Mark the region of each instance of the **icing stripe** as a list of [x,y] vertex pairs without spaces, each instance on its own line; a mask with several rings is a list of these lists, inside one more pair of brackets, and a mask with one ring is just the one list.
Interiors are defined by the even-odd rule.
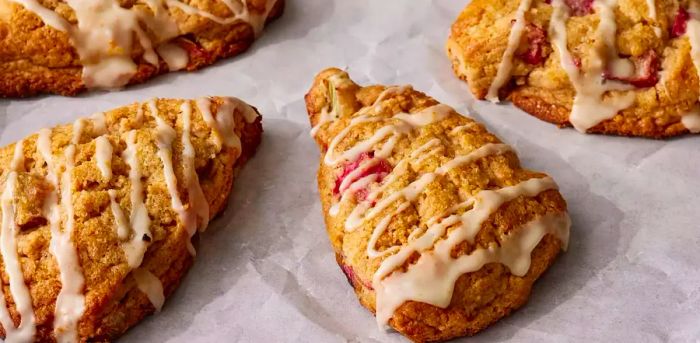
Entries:
[[216,113],[216,117],[215,119],[211,111],[211,99],[204,97],[196,100],[197,106],[205,122],[212,130],[212,134],[217,148],[221,149],[222,145],[228,147],[236,148],[241,153],[241,143],[240,138],[234,133],[235,121],[233,113],[237,107],[229,100],[227,98],[219,107]]
[[[189,203],[194,209],[196,215],[201,221],[200,230],[204,230],[208,226],[209,216],[209,205],[200,185],[195,166],[195,152],[190,139],[192,107],[189,101],[185,101],[181,106],[183,125],[182,143],[183,145],[183,167],[186,186],[187,184]],[[190,233],[190,238],[195,234],[194,229]],[[196,228],[196,225],[192,227],[190,228]]]
[[20,262],[18,255],[16,238],[20,229],[15,221],[15,191],[17,184],[18,172],[23,170],[20,166],[24,160],[23,149],[23,140],[16,143],[10,171],[7,175],[1,201],[2,205],[2,224],[0,234],[0,251],[5,269],[9,279],[10,292],[14,301],[16,309],[20,316],[21,320],[19,327],[15,328],[6,306],[3,292],[0,288],[0,296],[2,300],[0,312],[0,321],[5,329],[7,342],[31,342],[36,332],[36,325],[30,292],[25,283]]
[[[228,0],[224,1],[234,16],[227,18],[221,18],[211,13],[194,7],[179,0],[145,0],[151,11],[144,11],[141,7],[123,8],[118,0],[67,0],[66,3],[73,11],[77,24],[72,25],[57,13],[43,6],[36,0],[11,0],[40,17],[45,24],[68,34],[71,43],[75,48],[83,65],[82,80],[88,88],[116,88],[126,85],[139,68],[132,58],[134,37],[143,51],[142,56],[145,61],[155,66],[159,65],[158,53],[162,56],[170,70],[178,70],[186,67],[189,61],[189,54],[179,46],[168,42],[181,34],[175,19],[170,16],[170,10],[165,5],[177,8],[190,15],[197,15],[221,24],[227,25],[240,21],[249,23],[258,37],[269,14],[277,0],[266,0],[264,13],[251,13],[245,0],[240,7]],[[161,45],[156,48],[155,43]]]
[[472,163],[477,160],[495,154],[501,154],[511,150],[510,147],[504,144],[497,144],[489,143],[465,155],[458,156],[453,159],[431,173],[427,173],[422,175],[415,181],[404,188],[396,191],[380,201],[373,207],[369,209],[365,206],[357,206],[351,213],[347,219],[345,225],[346,230],[352,231],[359,227],[365,221],[373,218],[384,211],[387,207],[399,199],[404,198],[409,201],[414,201],[438,175],[444,175],[452,169],[467,164]]
[[[48,219],[51,230],[50,250],[56,259],[60,275],[61,289],[56,299],[54,325],[54,334],[58,342],[73,342],[78,340],[77,324],[81,317],[85,308],[83,291],[84,283],[84,277],[80,266],[76,249],[72,240],[72,236],[74,228],[74,214],[72,200],[72,173],[75,155],[75,142],[80,142],[81,130],[83,123],[81,119],[74,123],[72,142],[64,151],[65,168],[59,179],[54,168],[50,136],[52,131],[48,129],[41,130],[37,141],[37,147],[47,165],[47,178],[55,187],[47,197],[44,206],[45,215]],[[65,216],[62,232],[61,228],[61,207]],[[54,189],[60,189],[60,203],[59,196]]]
[[584,132],[601,122],[615,116],[619,111],[629,107],[635,102],[635,96],[633,92],[622,94],[611,94],[603,99],[603,95],[612,90],[625,90],[631,87],[612,80],[603,80],[603,74],[606,64],[615,70],[615,75],[624,75],[634,71],[628,60],[618,59],[615,46],[616,25],[613,7],[617,7],[617,0],[596,0],[594,6],[600,15],[600,21],[596,30],[595,55],[591,60],[590,65],[581,74],[576,66],[567,46],[567,37],[566,22],[568,18],[568,8],[563,0],[552,0],[553,12],[551,17],[549,32],[554,46],[559,55],[561,67],[565,70],[576,92],[569,120],[576,130]]
[[95,156],[97,165],[102,175],[106,180],[110,180],[112,177],[112,172],[111,165],[113,152],[113,148],[108,139],[104,136],[98,136],[95,141]]
[[165,300],[162,283],[158,277],[157,277],[149,271],[143,268],[136,268],[132,273],[136,282],[137,286],[147,297],[156,310],[156,312],[160,312]]
[[[188,210],[184,207],[178,192],[177,181],[172,162],[172,143],[177,135],[176,131],[160,117],[157,107],[154,100],[149,100],[148,105],[150,114],[156,121],[158,155],[163,165],[163,172],[165,181],[171,200],[171,207],[178,215],[182,224],[190,236],[192,232],[196,231],[196,220]],[[195,250],[188,240],[188,249],[194,256]]]
[[[467,255],[463,255],[456,259],[450,258],[448,250],[442,247],[454,248],[450,245],[436,246],[435,251],[422,253],[417,262],[409,267],[406,272],[396,271],[381,281],[376,273],[373,284],[377,295],[377,321],[380,326],[386,325],[396,309],[409,300],[426,303],[443,308],[449,306],[457,278],[466,273],[477,271],[489,263],[499,263],[508,267],[513,275],[524,276],[530,268],[531,253],[545,235],[552,234],[562,242],[564,247],[568,241],[570,220],[566,213],[557,215],[545,215],[526,224],[513,233],[501,238],[500,245],[492,245],[487,248],[478,248]],[[392,257],[404,255],[400,252],[384,260],[389,261]],[[425,235],[409,243],[419,242]]]
[[683,115],[681,119],[682,124],[692,133],[700,133],[700,106],[695,105],[691,110]]
[[167,43],[161,45],[157,47],[156,51],[163,59],[166,63],[170,71],[175,71],[184,69],[188,65],[189,61],[189,56],[188,52],[176,44],[174,43]]
[[127,242],[122,245],[127,258],[128,264],[132,269],[139,267],[142,263],[143,257],[152,238],[149,226],[151,221],[143,198],[143,187],[141,181],[141,174],[138,157],[138,147],[136,139],[137,132],[132,130],[127,133],[127,137],[126,141],[127,147],[123,154],[123,158],[130,167],[129,174],[129,179],[131,186],[130,199],[132,208],[129,221],[130,225],[134,232],[132,238]]
[[52,27],[57,30],[64,32],[68,32],[71,28],[70,24],[62,17],[54,11],[47,8],[42,5],[39,1],[35,0],[9,0],[21,5],[38,16],[47,25]]
[[215,15],[211,13],[177,0],[165,0],[169,7],[175,7],[190,15],[197,15],[222,25],[229,25],[239,21],[249,23],[253,28],[256,38],[260,34],[269,13],[274,6],[276,0],[270,1],[266,1],[266,8],[262,15],[256,14],[251,14],[246,3],[244,1],[243,6],[235,6],[230,0],[224,0],[224,2],[233,14],[231,17],[223,18]]
[[495,103],[500,102],[498,92],[510,78],[513,65],[513,57],[515,52],[518,47],[525,28],[525,12],[529,10],[531,5],[531,0],[520,0],[519,6],[515,14],[515,21],[512,26],[508,40],[508,44],[504,52],[495,77],[487,93],[486,99]]
[[108,190],[108,194],[110,198],[110,207],[115,221],[117,237],[121,240],[126,240],[129,236],[130,228],[128,223],[119,203],[116,199],[117,194],[115,189]]
[[105,115],[103,112],[97,112],[90,116],[91,122],[93,126],[93,130],[99,135],[103,135],[107,133],[107,125]]
[[450,133],[454,135],[478,126],[480,125],[475,122],[470,122],[470,123],[463,125],[457,126],[450,130]]
[[[353,118],[348,126],[341,131],[338,135],[333,138],[329,145],[324,161],[326,165],[336,165],[342,161],[355,160],[361,153],[369,151],[376,144],[388,137],[393,136],[393,141],[388,141],[395,143],[400,136],[416,128],[425,126],[443,119],[453,110],[450,107],[442,104],[439,104],[414,113],[402,113],[394,115],[391,119],[398,120],[397,124],[384,126],[378,130],[369,138],[360,142],[351,148],[341,153],[337,157],[336,147],[348,134],[355,126],[364,123],[375,122],[388,119],[386,118],[365,115]],[[385,144],[389,149],[378,150],[377,157],[386,157],[392,153],[393,143]]]
[[341,78],[340,74],[335,74],[327,78],[328,86],[328,97],[330,97],[330,101],[328,105],[321,110],[320,117],[315,126],[313,126],[310,132],[310,136],[315,137],[320,129],[322,127],[326,124],[333,122],[337,119],[339,115],[338,110],[341,110],[341,104],[338,100],[337,95],[337,89],[343,81],[348,81]]
[[[446,175],[452,170],[492,155],[501,155],[513,150],[508,145],[497,143],[488,143],[464,155],[459,155],[430,172],[421,174],[417,179],[403,188],[385,194],[386,189],[409,170],[409,162],[416,159],[420,161],[444,148],[439,139],[431,139],[400,160],[382,183],[356,204],[344,221],[345,232],[352,232],[365,223],[384,213],[389,212],[374,225],[365,249],[368,259],[383,258],[373,277],[372,287],[376,290],[376,309],[377,321],[380,326],[388,324],[396,309],[407,301],[418,301],[445,308],[449,305],[457,278],[465,273],[478,270],[487,263],[502,263],[515,275],[523,276],[529,270],[531,252],[546,234],[553,234],[562,241],[562,248],[566,248],[570,222],[566,213],[547,215],[532,221],[500,240],[501,244],[477,249],[468,255],[453,258],[452,253],[457,245],[465,241],[473,242],[483,223],[505,203],[519,197],[533,197],[544,191],[558,188],[550,177],[524,181],[516,185],[495,190],[482,190],[474,196],[462,195],[467,200],[453,206],[441,215],[429,218],[426,226],[414,228],[409,234],[407,244],[390,246],[378,252],[377,244],[395,216],[411,206],[437,177]],[[332,139],[323,163],[329,166],[335,166],[344,161],[355,161],[361,154],[373,151],[375,157],[364,162],[344,178],[340,186],[341,197],[329,210],[330,216],[336,216],[342,203],[358,189],[362,189],[377,181],[377,175],[373,174],[357,179],[364,169],[369,168],[380,158],[389,157],[398,139],[418,128],[443,119],[453,111],[444,105],[437,111],[435,107],[413,114],[398,114],[392,118],[400,120],[378,128],[369,138],[360,141],[338,153],[335,149],[358,124],[373,123],[389,119],[366,114],[369,110],[365,107],[358,111],[347,126]],[[479,124],[470,123],[451,129],[453,135]],[[417,255],[417,260],[406,267],[407,261]],[[457,215],[461,209],[467,210]],[[389,210],[396,203],[395,209]]]
[[385,232],[394,216],[408,208],[412,204],[409,202],[402,202],[395,211],[390,214],[382,219],[376,226],[373,230],[369,241],[368,242],[366,251],[368,258],[375,258],[383,256],[400,250],[400,246],[393,246],[387,249],[380,252],[376,250],[376,245],[381,235]]

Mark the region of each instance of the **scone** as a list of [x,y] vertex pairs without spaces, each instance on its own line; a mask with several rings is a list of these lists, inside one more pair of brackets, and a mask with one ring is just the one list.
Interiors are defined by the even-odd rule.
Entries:
[[306,99],[313,134],[321,151],[318,184],[327,230],[339,265],[354,289],[362,305],[374,313],[380,326],[389,325],[413,341],[420,342],[440,341],[477,333],[524,304],[534,283],[567,245],[570,225],[566,204],[552,178],[543,173],[522,169],[515,152],[478,123],[460,115],[451,108],[410,87],[358,86],[342,70],[328,69],[317,75]]
[[73,95],[87,88],[119,88],[129,84],[140,83],[159,74],[177,70],[195,70],[213,63],[220,59],[236,55],[246,50],[261,32],[266,23],[282,14],[285,0],[0,0],[0,97],[20,97],[43,93]]
[[469,3],[453,25],[447,48],[455,73],[469,84],[470,89],[477,98],[496,102],[506,97],[523,110],[543,120],[562,126],[572,126],[581,132],[661,138],[700,132],[700,77],[700,2],[685,0],[475,0]]
[[237,171],[253,154],[261,139],[261,119],[253,108],[235,98],[214,97],[194,100],[156,99],[123,107],[78,120],[72,124],[43,130],[16,143],[0,149],[2,225],[0,231],[0,249],[2,264],[2,283],[0,289],[0,332],[7,342],[101,342],[115,339],[150,313],[159,311],[164,301],[176,288],[192,263],[195,253],[191,241],[225,205]]

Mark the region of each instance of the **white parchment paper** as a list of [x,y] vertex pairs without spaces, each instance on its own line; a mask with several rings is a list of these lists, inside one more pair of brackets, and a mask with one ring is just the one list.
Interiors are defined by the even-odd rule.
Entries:
[[700,336],[700,135],[665,141],[582,135],[570,129],[562,130],[533,118],[507,104],[497,105],[475,101],[463,83],[453,76],[444,48],[450,25],[466,2],[458,0],[361,0],[344,1],[316,0],[288,0],[285,15],[271,26],[249,52],[198,72],[170,74],[120,92],[93,92],[74,99],[52,96],[20,100],[0,100],[0,144],[7,144],[46,126],[70,122],[78,117],[156,96],[188,98],[205,95],[235,95],[258,107],[263,114],[265,134],[258,153],[242,171],[225,212],[212,223],[199,242],[197,261],[178,290],[161,312],[139,324],[121,340],[125,342],[404,342],[399,334],[379,331],[372,316],[357,301],[335,261],[324,229],[315,180],[318,152],[310,136],[303,97],[316,73],[329,65],[346,68],[357,83],[410,84],[465,113],[469,113],[517,149],[524,165],[553,175],[568,202],[573,223],[570,248],[536,285],[528,305],[470,340],[474,342],[512,341],[579,342],[696,342]]

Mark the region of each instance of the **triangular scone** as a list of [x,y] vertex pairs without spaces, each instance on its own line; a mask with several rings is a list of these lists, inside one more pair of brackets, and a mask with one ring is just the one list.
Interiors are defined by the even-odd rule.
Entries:
[[0,322],[6,342],[51,341],[109,341],[119,336],[145,316],[160,308],[165,298],[173,292],[192,263],[195,252],[190,240],[224,207],[237,171],[254,152],[261,139],[261,120],[255,109],[235,98],[214,97],[194,100],[156,99],[123,107],[40,132],[0,150],[0,164],[2,168],[2,226],[0,230],[0,246],[3,280],[0,299]]
[[467,82],[477,98],[495,101],[508,97],[516,106],[541,119],[563,126],[572,126],[582,132],[661,138],[690,133],[700,133],[700,17],[688,14],[700,12],[700,5],[697,1],[677,0],[502,0],[474,0],[469,3],[453,24],[447,48],[455,73]]
[[194,70],[211,64],[220,59],[236,55],[247,49],[261,32],[265,23],[282,15],[285,0],[33,0],[0,0],[0,97],[21,97],[41,93],[73,95],[87,88],[117,88],[144,81],[159,74],[176,70]]
[[321,150],[318,183],[326,225],[339,264],[354,288],[361,303],[376,314],[379,325],[389,325],[415,342],[438,341],[476,333],[524,304],[536,279],[551,265],[561,250],[566,248],[570,223],[565,202],[552,179],[545,174],[521,168],[516,153],[478,123],[410,87],[358,86],[342,70],[329,69],[319,73],[305,99],[315,138]]

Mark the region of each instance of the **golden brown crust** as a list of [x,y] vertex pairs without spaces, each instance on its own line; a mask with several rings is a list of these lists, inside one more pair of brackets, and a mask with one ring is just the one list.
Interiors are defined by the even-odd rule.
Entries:
[[[623,116],[619,115],[610,120],[605,121],[589,129],[587,132],[591,133],[660,139],[667,138],[689,133],[689,130],[683,126],[681,122],[670,123],[669,125],[653,125],[650,120],[631,121],[629,120],[625,121]],[[526,87],[521,87],[509,94],[509,99],[516,106],[528,113],[540,119],[557,125],[561,127],[570,127],[571,125],[568,120],[570,109],[545,100],[537,94],[542,91],[541,89]]]
[[[670,32],[679,7],[685,3],[672,0],[655,0],[657,18],[651,19],[646,0],[626,0],[619,2],[615,12],[617,27],[617,49],[622,57],[641,58],[651,50],[657,55],[660,66],[658,75],[659,79],[653,87],[634,87],[635,101],[633,105],[621,111],[611,119],[606,120],[591,128],[586,132],[605,134],[654,138],[666,138],[686,134],[690,132],[681,122],[682,116],[691,110],[700,95],[700,83],[690,56],[690,45],[686,36],[674,37]],[[571,126],[569,118],[575,93],[573,86],[560,64],[559,57],[547,32],[552,14],[552,6],[545,0],[533,0],[531,8],[524,14],[526,23],[542,30],[544,40],[541,63],[528,63],[523,57],[530,45],[527,36],[521,40],[513,59],[512,77],[499,92],[501,98],[509,98],[515,106],[540,119],[562,126]],[[447,53],[451,60],[454,73],[468,83],[472,93],[479,99],[485,99],[507,46],[513,18],[521,0],[476,0],[468,4],[453,24],[447,46]],[[585,62],[591,55],[594,33],[599,20],[595,12],[584,15],[573,15],[566,23],[569,49],[574,59]],[[572,3],[587,3],[584,1],[572,1]]]
[[[155,121],[146,105],[132,104],[105,113],[108,138],[114,148],[112,159],[113,177],[109,180],[104,180],[95,160],[95,138],[100,135],[94,123],[87,121],[76,149],[75,167],[73,171],[73,205],[75,212],[75,227],[72,237],[85,281],[85,312],[78,325],[80,341],[112,341],[155,310],[146,296],[137,288],[116,232],[116,225],[106,190],[116,189],[118,202],[127,216],[131,212],[129,166],[121,155],[126,148],[125,138],[129,130],[136,130],[138,157],[144,188],[144,201],[151,220],[150,228],[152,239],[140,268],[148,270],[161,280],[166,298],[175,290],[194,260],[186,247],[190,237],[172,206],[171,198],[165,183],[162,163],[157,154]],[[18,188],[16,220],[21,229],[17,237],[18,250],[26,284],[30,291],[37,324],[37,341],[48,342],[54,341],[53,331],[54,305],[61,286],[56,261],[49,249],[51,236],[50,228],[40,209],[48,192],[53,188],[46,178],[48,170],[37,148],[37,134],[24,138],[25,170],[18,173],[22,188]],[[215,217],[225,205],[236,172],[254,153],[262,135],[261,116],[250,123],[246,122],[240,109],[234,110],[235,134],[241,137],[242,151],[234,147],[218,147],[212,138],[214,132],[204,121],[198,107],[192,101],[191,140],[195,153],[195,168],[210,211],[210,218]],[[192,208],[184,178],[181,136],[183,125],[180,107],[182,100],[158,98],[155,102],[160,117],[177,131],[172,156],[179,194],[186,208]],[[63,125],[53,129],[51,137],[54,163],[62,170],[65,160],[62,153],[70,143],[74,125]],[[2,286],[9,310],[16,324],[21,321],[9,289],[8,274],[2,272]],[[13,144],[0,150],[3,186],[15,148]],[[224,98],[212,98],[212,114],[217,117]],[[143,106],[142,121],[137,120],[137,106]]]
[[[0,76],[0,97],[25,97],[45,93],[50,93],[71,96],[85,90],[80,59],[67,34],[44,24],[39,17],[10,0],[0,0]],[[205,18],[186,14],[178,9],[170,9],[171,16],[177,21],[182,36],[174,38],[172,42],[184,49],[189,54],[189,61],[184,70],[193,71],[210,65],[221,59],[236,56],[249,48],[255,39],[255,35],[250,24],[242,22],[226,25],[217,24]],[[170,70],[161,58],[157,67],[146,62],[141,55],[144,49],[136,46],[134,59],[139,68],[128,84],[139,84]],[[277,0],[267,17],[266,24],[281,16],[285,5],[285,0]],[[70,11],[64,3],[41,0],[48,8],[56,9],[56,3],[60,8],[56,11],[66,16]],[[209,0],[198,0],[206,7],[225,17],[227,12]],[[248,1],[251,11],[264,11],[265,0]],[[135,6],[134,1],[121,1],[123,6]]]
[[[552,264],[562,247],[562,242],[553,235],[546,235],[532,253],[532,265],[524,277],[513,276],[506,266],[499,264],[488,264],[477,271],[465,274],[457,280],[451,304],[445,309],[424,303],[409,301],[400,306],[389,322],[392,327],[413,341],[420,342],[442,341],[461,336],[475,334],[521,306],[527,301],[533,283]],[[374,313],[376,297],[372,279],[383,258],[369,258],[365,252],[371,232],[381,217],[392,212],[398,206],[391,206],[375,219],[369,219],[354,231],[346,231],[344,225],[349,212],[359,201],[354,197],[346,203],[341,203],[337,216],[330,215],[331,205],[338,203],[338,196],[333,190],[341,172],[337,167],[327,165],[322,161],[333,137],[347,127],[351,116],[360,109],[366,110],[387,87],[381,86],[360,87],[350,80],[348,74],[333,67],[319,73],[305,98],[311,126],[317,126],[324,108],[333,103],[344,103],[338,119],[321,127],[315,137],[321,152],[321,161],[318,173],[319,191],[327,230],[338,263],[354,290],[361,304]],[[487,156],[473,166],[465,166],[449,172],[447,177],[438,177],[408,209],[393,217],[386,231],[377,242],[378,251],[394,246],[406,244],[408,234],[413,227],[424,225],[427,219],[442,213],[460,201],[462,194],[473,195],[482,190],[498,188],[546,175],[521,168],[515,153],[509,152],[499,155]],[[464,154],[488,143],[501,143],[498,139],[475,122],[452,111],[447,118],[418,130],[410,139],[400,139],[396,144],[395,151],[387,160],[395,169],[398,158],[406,156],[431,139],[438,138],[445,144],[445,152],[428,156],[423,162],[411,163],[405,175],[386,185],[389,190],[397,191],[418,178],[422,173],[432,170],[456,154]],[[473,244],[460,243],[454,252],[457,256],[470,253],[475,249],[499,242],[502,236],[543,215],[566,213],[566,203],[557,190],[547,190],[532,198],[520,197],[503,205],[484,222]],[[399,112],[412,113],[437,104],[435,100],[418,91],[411,90],[385,97],[372,115],[389,118]],[[356,125],[337,147],[341,151],[370,136],[383,125]],[[457,126],[468,126],[459,134],[449,133]],[[335,100],[330,94],[329,87],[334,87]]]

